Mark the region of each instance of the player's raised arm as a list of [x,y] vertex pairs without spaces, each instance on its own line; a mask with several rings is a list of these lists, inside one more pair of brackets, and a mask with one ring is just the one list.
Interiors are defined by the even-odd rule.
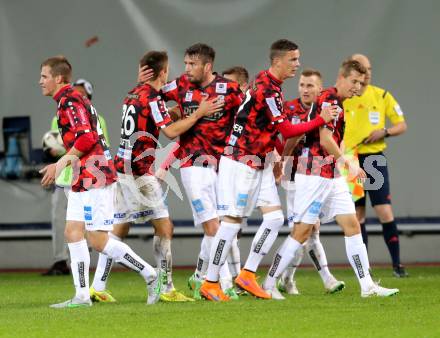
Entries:
[[209,99],[203,98],[197,110],[192,114],[186,118],[180,120],[175,122],[163,129],[163,133],[169,138],[172,139],[180,135],[185,132],[189,129],[200,119],[204,117],[209,116],[213,114],[222,110],[224,105],[224,101],[216,98]]
[[282,135],[285,139],[301,135],[321,126],[329,122],[338,116],[339,112],[338,111],[337,106],[329,106],[322,109],[321,114],[314,119],[308,122],[293,125],[293,124],[286,120],[285,120],[277,125],[277,129]]

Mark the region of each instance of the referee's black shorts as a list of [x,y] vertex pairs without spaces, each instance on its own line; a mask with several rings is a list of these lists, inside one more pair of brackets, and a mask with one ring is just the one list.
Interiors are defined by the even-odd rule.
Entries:
[[[391,200],[388,170],[386,156],[381,152],[377,153],[367,154],[359,154],[359,159],[360,165],[366,172],[369,184],[365,185],[365,190],[366,194],[368,193],[372,206],[384,204],[391,204]],[[381,174],[383,178],[383,185],[374,188],[375,182],[375,177]],[[366,196],[355,202],[356,206],[366,206]],[[367,159],[367,168],[363,167]],[[367,186],[373,186],[372,189]],[[369,156],[375,156],[369,158]]]

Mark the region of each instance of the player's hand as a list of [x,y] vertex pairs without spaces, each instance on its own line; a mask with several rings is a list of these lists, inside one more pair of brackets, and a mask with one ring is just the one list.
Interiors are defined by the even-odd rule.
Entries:
[[181,113],[180,109],[178,105],[176,105],[168,109],[168,111],[170,116],[173,121],[176,121],[180,119],[181,117]]
[[335,105],[329,105],[331,106],[326,106],[322,108],[320,115],[325,121],[327,123],[338,117],[338,116],[340,112],[341,111],[339,106]]
[[343,161],[344,165],[348,168],[348,179],[350,180],[357,179],[362,182],[367,178],[367,176],[365,172],[358,164],[343,157]]
[[273,172],[275,179],[276,184],[278,185],[280,184],[283,177],[284,172],[283,167],[284,169],[284,163],[281,161],[274,163]]
[[375,130],[371,132],[369,136],[362,142],[366,144],[373,143],[374,143],[385,138],[386,134],[386,131],[383,129],[378,129],[380,130]]
[[56,173],[57,164],[55,163],[48,165],[39,171],[39,173],[43,174],[43,177],[41,181],[41,185],[45,188],[49,187],[55,183]]
[[197,110],[198,113],[200,117],[210,116],[217,112],[221,111],[223,109],[224,105],[224,100],[219,99],[218,97],[213,97],[215,98],[208,99],[204,97],[201,101]]
[[154,75],[153,70],[146,65],[142,67],[139,66],[138,69],[138,76],[137,80],[139,83],[143,83],[148,81],[152,79]]

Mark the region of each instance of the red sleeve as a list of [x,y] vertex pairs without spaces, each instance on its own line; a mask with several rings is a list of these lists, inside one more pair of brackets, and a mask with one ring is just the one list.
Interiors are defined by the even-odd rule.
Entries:
[[284,139],[294,137],[308,132],[325,124],[325,121],[319,114],[316,118],[308,122],[293,125],[293,124],[286,120],[276,125],[277,129],[282,135]]
[[175,142],[175,143],[168,154],[164,161],[161,163],[160,168],[166,170],[168,170],[173,163],[174,163],[177,158],[176,154],[178,149],[180,148],[180,146],[179,142]]
[[77,149],[83,153],[88,153],[98,141],[98,139],[95,134],[96,133],[85,133],[76,138],[75,142],[73,146]]

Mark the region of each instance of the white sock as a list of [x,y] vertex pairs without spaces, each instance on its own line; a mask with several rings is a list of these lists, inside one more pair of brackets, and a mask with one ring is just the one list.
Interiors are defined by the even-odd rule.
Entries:
[[325,252],[322,244],[319,238],[319,232],[312,232],[312,233],[306,244],[306,250],[308,254],[320,276],[324,284],[331,276],[331,274],[328,268],[328,264]]
[[279,230],[283,226],[284,222],[284,218],[283,214],[281,210],[276,210],[263,215],[263,221],[254,237],[251,247],[250,253],[244,267],[244,269],[254,272],[256,272],[260,263],[264,257],[271,248],[273,244],[277,237]]
[[231,246],[227,259],[229,270],[233,278],[237,277],[241,269],[240,248],[239,250],[238,240],[236,236],[232,241]]
[[227,262],[225,260],[225,263],[220,267],[219,274],[219,279],[221,286],[222,290],[224,291],[228,289],[233,287],[232,280],[232,276],[229,270],[229,267]]
[[374,283],[371,278],[368,267],[369,267],[369,264],[367,252],[365,244],[363,242],[361,233],[353,236],[348,237],[344,237],[345,241],[346,251],[348,259],[357,277],[360,284],[362,290],[367,290],[371,288]]
[[139,273],[144,279],[148,283],[156,278],[157,274],[154,268],[146,262],[140,257],[126,244],[109,237],[106,245],[103,251],[103,253],[107,255],[126,267],[135,271]]
[[205,277],[207,270],[209,262],[210,253],[212,245],[214,238],[213,236],[204,235],[204,236],[201,243],[201,247],[195,272],[195,279],[199,281],[202,281]]
[[282,274],[281,277],[284,280],[294,279],[294,275],[297,269],[300,265],[303,259],[305,250],[305,246],[303,243],[302,248],[301,248],[297,250],[292,260],[289,264],[288,266]]
[[226,257],[228,253],[233,239],[237,234],[241,226],[238,224],[222,221],[218,230],[214,238],[212,243],[211,250],[209,258],[209,263],[207,271],[206,280],[213,282],[217,282],[219,279],[219,272],[220,268],[224,263],[226,261]]
[[153,252],[156,263],[156,267],[161,269],[166,276],[166,288],[165,292],[171,291],[174,287],[172,279],[172,257],[171,244],[171,240],[164,237],[154,236],[153,241]]
[[295,255],[297,250],[302,250],[302,244],[297,241],[289,235],[279,249],[275,254],[273,261],[266,278],[264,285],[264,289],[272,289],[275,287],[276,281],[283,272],[287,267]]
[[84,238],[83,240],[77,242],[69,243],[68,242],[68,246],[70,254],[71,264],[71,269],[76,293],[74,297],[84,301],[90,299],[89,288],[89,276],[90,256],[88,248],[87,242]]
[[[106,288],[106,284],[110,274],[112,267],[114,263],[114,260],[108,256],[102,253],[99,253],[98,260],[92,286],[96,291],[104,291]],[[117,236],[110,232],[109,231],[108,236],[116,240],[121,241],[121,238]]]

